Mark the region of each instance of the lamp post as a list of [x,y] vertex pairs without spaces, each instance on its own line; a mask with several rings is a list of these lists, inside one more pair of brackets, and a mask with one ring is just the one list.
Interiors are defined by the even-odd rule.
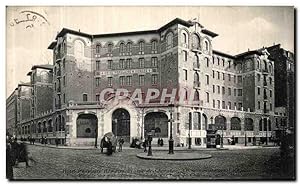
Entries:
[[172,112],[173,110],[172,109],[174,106],[174,104],[169,104],[168,107],[170,107],[170,132],[169,147],[169,154],[174,154],[174,142],[172,134],[173,129],[171,128],[173,128],[172,123],[172,118],[173,120],[172,115],[173,117]]

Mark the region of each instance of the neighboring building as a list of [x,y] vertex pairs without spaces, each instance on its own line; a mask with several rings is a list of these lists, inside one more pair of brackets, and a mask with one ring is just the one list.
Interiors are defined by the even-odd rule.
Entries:
[[[39,138],[46,135],[52,144],[54,138],[60,138],[61,143],[74,146],[83,145],[94,145],[95,138],[102,138],[105,133],[112,132],[118,136],[122,136],[128,143],[133,137],[144,138],[149,131],[154,130],[154,144],[160,136],[166,144],[171,130],[175,141],[175,145],[186,144],[190,135],[193,145],[206,145],[206,130],[217,128],[220,135],[223,129],[224,143],[234,135],[236,143],[252,142],[254,137],[258,140],[266,137],[270,138],[275,127],[274,62],[270,58],[270,53],[264,48],[233,56],[213,49],[212,39],[218,34],[204,28],[200,23],[185,21],[177,18],[157,30],[92,35],[63,28],[48,48],[53,50],[53,65],[48,68],[50,72],[53,66],[53,78],[42,85],[49,87],[42,94],[36,95],[34,73],[30,72],[33,90],[32,121],[27,123],[39,129],[32,129],[31,136]],[[161,94],[147,103],[137,101],[131,97],[137,89],[141,89],[142,98],[145,98],[150,89],[158,89]],[[175,104],[174,108],[169,107],[170,99],[160,102],[163,89],[167,89],[166,93],[170,95],[175,88],[177,93],[176,100],[181,99],[184,101]],[[116,99],[116,94],[120,88],[127,89],[130,93],[126,99]],[[101,91],[111,89],[104,96],[106,103],[101,101]],[[190,104],[187,99],[191,95],[197,103]],[[45,99],[47,103],[40,106],[37,102]],[[50,98],[52,102],[53,110],[49,109]],[[169,119],[174,123],[172,129],[170,124]],[[45,97],[44,93],[53,92]],[[39,100],[34,99],[39,97],[44,97]]]
[[16,88],[8,98],[7,97],[6,104],[6,130],[7,134],[12,135],[16,135],[16,131],[17,117],[17,107],[18,91]]
[[289,128],[294,129],[295,127],[295,108],[296,110],[295,103],[295,58],[293,53],[282,48],[281,48],[280,44],[278,44],[267,48],[267,50],[271,53],[270,58],[274,61],[275,67],[275,98],[276,98],[275,102],[275,106],[278,107],[284,107],[286,108],[287,118],[287,123]]

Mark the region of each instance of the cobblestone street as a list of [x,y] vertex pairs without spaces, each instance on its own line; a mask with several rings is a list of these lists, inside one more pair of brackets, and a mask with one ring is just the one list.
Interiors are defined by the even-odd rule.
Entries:
[[[287,175],[294,167],[289,165],[289,170],[285,170],[285,175],[281,171],[281,162],[279,157],[280,153],[279,148],[267,148],[247,150],[240,150],[192,151],[213,155],[210,159],[186,161],[169,161],[145,160],[137,158],[136,154],[144,150],[132,149],[123,150],[123,152],[115,153],[111,156],[101,154],[99,150],[86,150],[60,149],[29,145],[28,148],[31,157],[37,162],[30,162],[31,167],[26,168],[24,163],[20,163],[14,170],[14,175],[16,179],[200,179],[279,179],[289,176]],[[153,151],[154,156],[156,151]]]

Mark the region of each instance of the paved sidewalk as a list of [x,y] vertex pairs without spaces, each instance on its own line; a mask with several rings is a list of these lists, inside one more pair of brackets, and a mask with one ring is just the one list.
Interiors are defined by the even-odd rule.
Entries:
[[137,157],[142,159],[153,160],[181,160],[179,161],[186,160],[196,160],[207,159],[212,157],[212,155],[199,153],[194,153],[180,152],[172,154],[170,154],[163,152],[157,152],[152,155],[153,156],[148,156],[147,153],[141,153],[137,154]]
[[[35,143],[34,145],[37,146],[53,148],[62,149],[66,149],[85,150],[99,150],[99,145],[97,149],[93,146],[66,146],[58,145],[58,147],[55,145]],[[242,145],[224,145],[223,151],[224,150],[230,150],[249,149],[253,149],[272,148],[279,148],[278,146],[274,146],[270,145],[266,146],[265,145],[249,146],[245,146],[241,144]],[[204,146],[192,146],[191,150],[190,148],[189,150],[188,147],[174,147],[174,151],[194,151],[203,150],[207,151],[216,150],[220,150],[220,148],[207,148]],[[168,146],[159,147],[154,145],[153,147],[152,145],[152,150],[157,151],[167,151],[169,150]],[[135,149],[137,148],[132,148],[128,146],[123,146],[123,149]],[[26,142],[24,143],[29,144],[29,142]]]

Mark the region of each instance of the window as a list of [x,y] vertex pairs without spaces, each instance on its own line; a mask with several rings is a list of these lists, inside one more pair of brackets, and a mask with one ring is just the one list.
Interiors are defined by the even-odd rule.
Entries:
[[234,74],[234,83],[236,83],[236,76]]
[[234,104],[235,110],[237,107],[237,105],[235,101]]
[[226,60],[222,59],[222,64],[223,68],[225,65],[225,61]]
[[152,85],[156,85],[157,83],[158,75],[157,74],[153,74],[151,77],[151,81]]
[[215,108],[215,100],[213,100],[213,108]]
[[83,94],[83,101],[87,101],[88,99],[87,94]]
[[124,76],[120,76],[119,81],[120,86],[124,86],[125,84],[125,77]]
[[206,56],[205,60],[206,62],[206,66],[209,67],[209,60]]
[[219,95],[220,93],[220,86],[217,86],[218,92]]
[[126,79],[127,86],[131,86],[132,84],[132,76],[127,76]]
[[230,70],[231,66],[231,61],[229,59],[228,63],[228,67]]
[[220,108],[220,100],[217,100],[218,108],[219,110]]
[[119,50],[120,48],[120,53],[124,53],[125,51],[125,47],[124,43],[120,43],[120,47]]
[[119,69],[124,69],[125,67],[125,60],[124,59],[120,59],[119,65]]
[[98,76],[96,79],[96,86],[97,88],[100,84],[100,78]]
[[228,108],[231,109],[232,109],[231,104],[231,102],[228,102]]
[[223,85],[222,90],[222,94],[225,95],[225,87]]
[[96,70],[100,70],[100,61],[98,59],[96,62]]
[[108,44],[108,53],[112,53],[113,46],[110,42],[110,44]]
[[228,80],[231,81],[231,76],[232,75],[228,74]]
[[152,57],[151,60],[151,66],[153,67],[157,67],[157,57]]
[[223,79],[224,81],[225,79],[225,73],[222,73]]
[[144,58],[139,58],[139,66],[140,68],[144,68],[145,66],[144,67],[145,63]]
[[196,71],[194,74],[194,86],[199,87],[200,86],[199,77],[198,73]]
[[269,77],[269,80],[271,86],[272,84],[272,77]]
[[140,86],[144,86],[144,75],[139,75],[139,84]]
[[205,41],[205,50],[208,51],[209,49],[209,45],[208,41]]
[[242,83],[242,76],[238,76],[238,83]]
[[112,85],[112,77],[108,77],[108,86],[111,87]]
[[220,72],[217,72],[218,79],[220,79]]
[[209,85],[209,75],[206,75],[206,84]]
[[213,61],[212,61],[214,65],[215,61],[215,56],[213,56]]
[[228,88],[228,95],[231,96],[231,88]]
[[67,77],[63,76],[63,85],[65,88],[66,84],[66,78]]
[[63,103],[66,103],[65,94],[63,94]]
[[271,102],[270,104],[270,110],[271,112],[273,108],[271,107],[273,107]]
[[220,60],[221,59],[217,58],[217,65],[220,65]]
[[236,96],[236,89],[234,89],[234,96]]
[[187,70],[185,69],[183,69],[184,75],[184,80],[187,80]]
[[260,69],[260,62],[261,61],[257,60],[257,69]]
[[213,78],[215,78],[215,71],[213,69]]
[[206,99],[209,104],[209,94],[210,93],[206,92]]
[[215,85],[213,85],[213,93],[215,93]]
[[157,41],[152,41],[151,44],[152,51],[156,51],[157,49]]
[[131,53],[132,49],[132,44],[133,43],[129,42],[127,44],[127,52],[130,53]]
[[133,68],[132,67],[132,59],[130,58],[125,61],[127,61],[126,64],[127,62],[126,67],[129,69]]
[[187,61],[188,56],[186,55],[188,55],[187,52],[188,51],[183,51],[184,57],[184,61]]
[[193,35],[192,33],[192,48],[195,49],[200,49],[200,39],[198,35],[194,33]]
[[99,54],[100,52],[100,48],[101,48],[100,44],[97,44],[96,47],[96,53]]
[[225,109],[225,101],[222,101],[222,109]]
[[96,101],[100,101],[100,95],[98,93],[96,96]]
[[261,109],[260,101],[258,101],[258,109]]
[[271,98],[272,96],[272,90],[269,90],[270,96]]
[[173,33],[171,32],[169,32],[166,37],[167,39],[167,49],[171,48],[172,46],[173,48]]
[[182,42],[185,44],[187,44],[187,34],[186,33],[182,33]]
[[242,96],[242,89],[238,89],[238,96]]
[[260,74],[257,74],[257,81],[260,82],[261,76]]
[[140,41],[139,44],[139,51],[142,52],[144,51],[144,47],[145,43],[142,41]]
[[238,110],[241,110],[242,108],[242,103],[238,103]]
[[108,60],[108,69],[112,69],[112,68],[113,64],[112,66],[113,62],[112,60]]

